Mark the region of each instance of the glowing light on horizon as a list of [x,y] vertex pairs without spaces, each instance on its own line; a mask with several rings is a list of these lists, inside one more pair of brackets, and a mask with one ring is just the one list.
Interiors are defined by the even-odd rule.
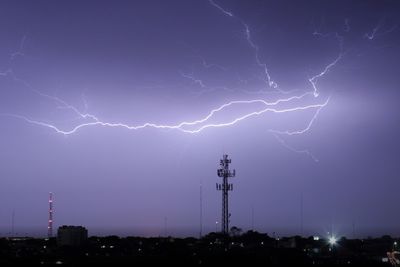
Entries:
[[333,236],[329,237],[328,241],[331,246],[335,246],[337,243],[338,240],[335,236],[331,235]]

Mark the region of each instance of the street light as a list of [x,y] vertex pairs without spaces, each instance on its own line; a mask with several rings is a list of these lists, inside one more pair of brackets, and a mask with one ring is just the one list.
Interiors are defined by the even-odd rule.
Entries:
[[328,241],[331,246],[335,246],[337,243],[337,238],[336,237],[332,235],[333,236],[329,237]]

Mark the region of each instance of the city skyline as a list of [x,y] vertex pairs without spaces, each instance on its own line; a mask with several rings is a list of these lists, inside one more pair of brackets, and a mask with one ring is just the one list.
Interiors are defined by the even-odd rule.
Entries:
[[221,194],[217,190],[219,161],[224,154],[228,154],[237,177],[230,179],[236,189],[229,197],[230,226],[278,235],[325,235],[329,232],[339,236],[360,237],[386,235],[400,236],[398,207],[400,130],[398,101],[400,97],[398,72],[400,59],[400,4],[396,1],[281,1],[208,0],[140,1],[94,1],[74,2],[37,1],[2,1],[0,15],[0,76],[0,121],[2,125],[0,183],[0,236],[7,236],[11,233],[46,236],[49,216],[49,192],[54,193],[54,229],[62,225],[84,225],[89,231],[89,235],[196,236],[214,231],[221,219]]

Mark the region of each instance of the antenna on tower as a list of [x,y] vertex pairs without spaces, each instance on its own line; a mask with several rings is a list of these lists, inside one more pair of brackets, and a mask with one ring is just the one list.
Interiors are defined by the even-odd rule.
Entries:
[[254,207],[252,204],[252,206],[251,213],[252,211],[251,218],[251,230],[254,231]]
[[49,194],[49,210],[48,227],[48,238],[52,238],[53,236],[53,194],[51,191]]
[[202,230],[203,226],[202,219],[203,214],[202,213],[202,183],[200,180],[200,205],[199,203],[200,207],[200,214],[199,218],[200,222],[200,226],[199,224],[200,228],[199,236],[201,239],[202,235]]
[[15,231],[15,211],[14,208],[12,212],[12,216],[11,220],[12,219],[11,235],[13,238],[15,234],[14,229]]
[[164,236],[167,237],[168,236],[167,225],[167,221],[168,219],[165,215],[164,220]]
[[223,154],[223,159],[220,160],[220,165],[222,168],[217,170],[217,172],[218,176],[223,178],[223,180],[222,184],[216,184],[216,188],[218,191],[222,191],[222,215],[221,232],[225,234],[228,234],[229,228],[229,218],[231,214],[229,213],[228,208],[228,193],[229,191],[233,191],[233,184],[229,184],[228,182],[228,178],[235,177],[235,169],[231,172],[229,169],[229,165],[231,162],[230,158],[229,160],[227,154]]
[[304,220],[303,213],[304,212],[303,209],[303,193],[301,193],[300,209],[300,227],[301,235],[302,237],[304,233],[303,220]]

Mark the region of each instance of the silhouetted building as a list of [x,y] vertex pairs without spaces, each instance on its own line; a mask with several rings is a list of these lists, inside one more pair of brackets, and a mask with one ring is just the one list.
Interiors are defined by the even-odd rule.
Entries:
[[88,237],[88,232],[86,228],[81,226],[67,226],[65,225],[58,228],[57,238],[57,242],[59,246],[79,246],[83,244],[87,241]]

